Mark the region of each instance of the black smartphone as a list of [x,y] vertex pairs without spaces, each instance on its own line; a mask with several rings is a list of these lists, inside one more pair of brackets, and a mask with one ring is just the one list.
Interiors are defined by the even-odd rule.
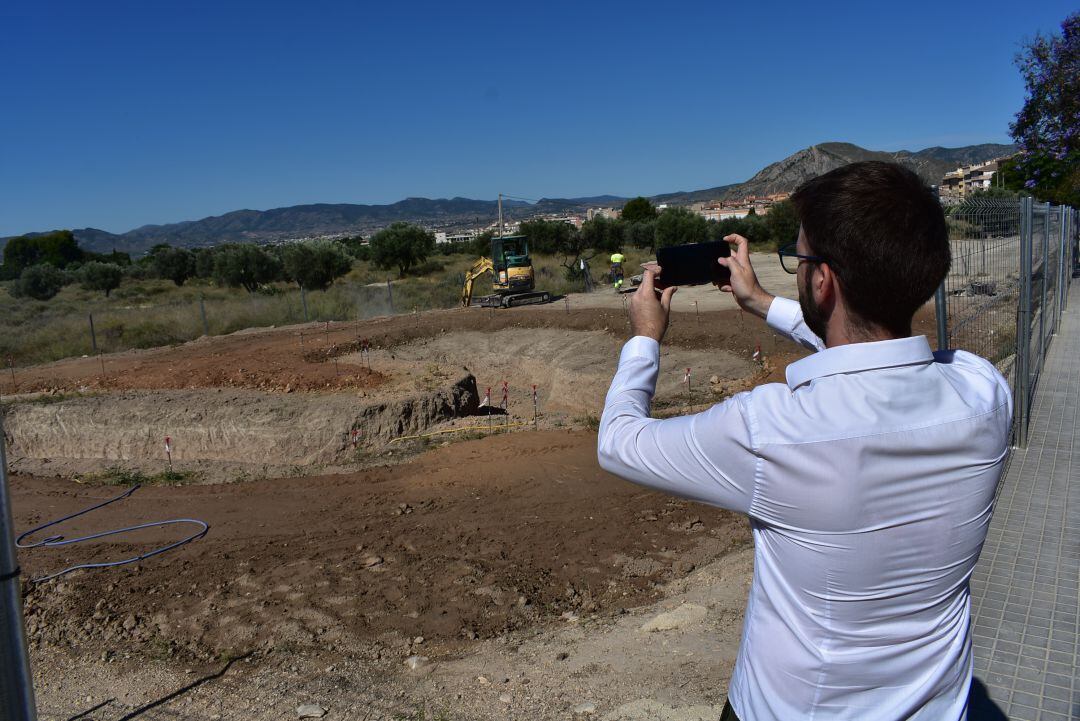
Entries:
[[656,287],[684,286],[708,284],[726,285],[730,279],[730,271],[717,262],[717,258],[730,256],[730,245],[725,240],[665,247],[657,250],[657,262],[662,271],[656,282]]

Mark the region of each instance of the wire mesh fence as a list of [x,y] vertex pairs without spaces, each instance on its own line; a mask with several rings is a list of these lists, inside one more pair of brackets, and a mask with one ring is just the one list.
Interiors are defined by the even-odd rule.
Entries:
[[935,297],[939,347],[968,350],[992,361],[1008,380],[1014,395],[1014,444],[1026,445],[1027,420],[1039,375],[1066,302],[1076,256],[1077,212],[1072,208],[1033,203],[1031,199],[976,198],[945,208],[952,254],[952,269]]

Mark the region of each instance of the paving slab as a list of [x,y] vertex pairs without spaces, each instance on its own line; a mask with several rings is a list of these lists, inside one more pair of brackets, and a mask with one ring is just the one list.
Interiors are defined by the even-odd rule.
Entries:
[[1074,283],[1035,393],[1027,448],[1014,450],[1000,488],[995,513],[983,552],[972,578],[974,674],[986,687],[989,699],[1011,719],[1037,721],[1080,718],[1080,681],[1078,667],[1080,567],[1080,283]]

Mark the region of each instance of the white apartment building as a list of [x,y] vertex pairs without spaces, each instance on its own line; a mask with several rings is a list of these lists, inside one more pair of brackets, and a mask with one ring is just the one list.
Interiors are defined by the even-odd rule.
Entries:
[[436,244],[463,242],[471,241],[476,238],[479,233],[478,231],[471,229],[466,231],[454,232],[436,231],[435,236]]

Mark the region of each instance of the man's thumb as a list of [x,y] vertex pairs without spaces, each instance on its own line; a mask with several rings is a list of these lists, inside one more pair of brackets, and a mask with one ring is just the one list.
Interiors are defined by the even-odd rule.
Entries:
[[665,312],[670,311],[670,308],[672,297],[677,290],[677,286],[673,286],[665,289],[662,294],[660,301],[661,305]]

